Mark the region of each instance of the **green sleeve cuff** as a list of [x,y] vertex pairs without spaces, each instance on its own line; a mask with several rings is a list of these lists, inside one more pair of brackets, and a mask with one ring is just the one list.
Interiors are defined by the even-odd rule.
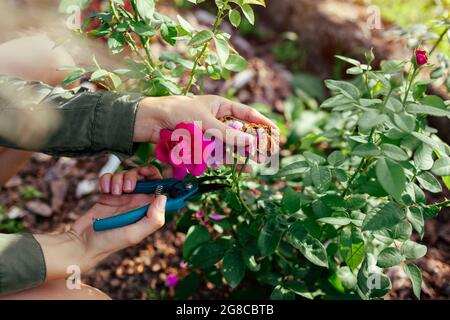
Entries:
[[35,287],[44,283],[46,276],[46,268],[45,261],[41,246],[31,234],[0,234],[0,295],[10,294]]

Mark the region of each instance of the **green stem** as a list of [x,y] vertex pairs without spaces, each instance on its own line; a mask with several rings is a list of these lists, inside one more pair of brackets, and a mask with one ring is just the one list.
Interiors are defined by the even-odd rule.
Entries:
[[450,200],[446,200],[446,201],[439,203],[435,204],[435,206],[440,207],[440,208],[450,206]]
[[[183,95],[187,95],[189,92],[193,84],[195,76],[195,74],[199,65],[200,61],[203,57],[209,45],[211,40],[208,40],[203,46],[200,52],[196,57],[194,60],[194,64],[192,69],[191,72],[190,78],[186,87],[184,90]],[[225,1],[225,2],[221,8],[220,7],[215,20],[215,21],[212,28],[212,33],[215,35],[220,24],[222,20],[222,15],[224,8],[226,5],[228,1]]]
[[[363,157],[358,167],[349,180],[347,186],[342,194],[342,197],[345,197],[349,191],[354,181],[358,175],[366,169],[370,162],[369,163],[369,158]],[[372,142],[374,133],[376,128],[372,128],[368,138],[368,142]]]
[[109,0],[109,4],[114,17],[120,24],[121,20],[116,9],[114,2],[114,0]]
[[429,56],[431,56],[437,48],[443,39],[444,37],[450,29],[450,26],[446,27],[444,31],[443,31],[438,39],[432,48],[429,53]]
[[413,67],[413,71],[411,75],[410,74],[410,79],[408,82],[407,88],[405,92],[405,94],[403,100],[403,105],[405,105],[410,91],[412,85],[418,73],[419,68],[414,64]]

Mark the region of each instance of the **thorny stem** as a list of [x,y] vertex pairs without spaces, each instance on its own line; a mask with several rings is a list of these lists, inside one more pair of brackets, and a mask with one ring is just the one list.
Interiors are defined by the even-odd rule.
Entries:
[[[199,54],[195,57],[193,68],[192,67],[190,78],[188,84],[184,90],[183,95],[187,95],[189,92],[193,84],[196,72],[200,61],[204,55],[209,45],[210,41],[209,39],[203,46]],[[223,17],[222,18],[223,11],[228,1],[225,1],[224,6],[220,7],[218,13],[217,13],[215,21],[212,28],[212,33],[215,34],[221,22]]]

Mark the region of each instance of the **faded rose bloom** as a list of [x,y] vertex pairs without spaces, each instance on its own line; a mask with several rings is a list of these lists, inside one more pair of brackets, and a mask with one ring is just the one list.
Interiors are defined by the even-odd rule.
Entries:
[[168,275],[165,281],[165,286],[171,288],[172,288],[176,287],[179,281],[179,279],[177,275],[173,273],[172,273]]
[[427,51],[423,50],[416,50],[415,53],[416,61],[417,65],[421,66],[426,64],[428,61]]

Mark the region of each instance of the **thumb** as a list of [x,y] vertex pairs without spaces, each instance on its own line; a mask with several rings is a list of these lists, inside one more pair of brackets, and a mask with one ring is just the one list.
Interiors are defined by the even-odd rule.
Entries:
[[133,225],[131,225],[134,234],[139,241],[145,238],[159,229],[164,226],[165,220],[165,210],[167,199],[165,195],[159,195],[154,198],[154,200],[149,207],[146,216],[142,219]]
[[218,130],[222,136],[218,138],[223,141],[230,146],[244,147],[246,146],[255,145],[256,141],[255,137],[247,133],[232,128],[228,126],[214,117],[208,118],[205,124],[204,130]]

